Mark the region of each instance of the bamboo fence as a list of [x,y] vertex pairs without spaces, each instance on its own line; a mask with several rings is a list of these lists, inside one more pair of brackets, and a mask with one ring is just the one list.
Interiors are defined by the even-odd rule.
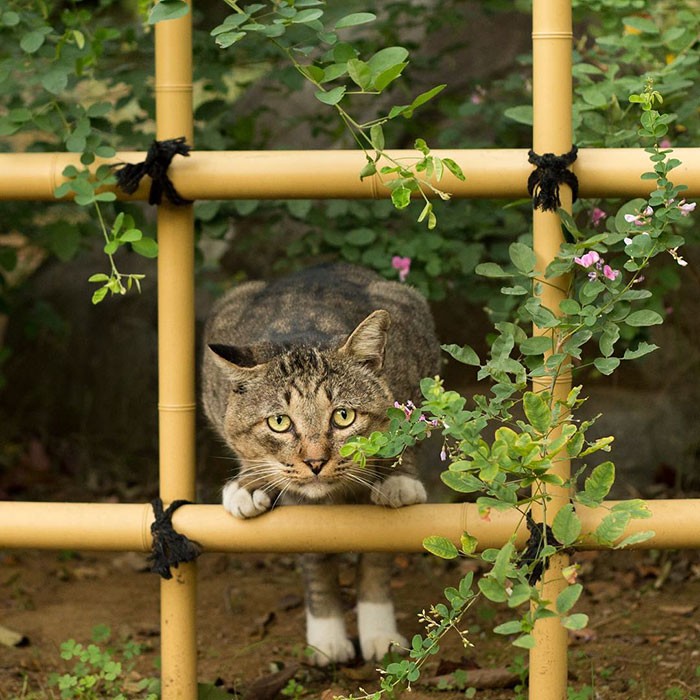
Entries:
[[[212,552],[370,551],[422,551],[422,539],[429,535],[445,535],[457,543],[465,530],[477,537],[481,547],[502,547],[518,525],[519,513],[493,513],[489,523],[479,518],[474,504],[435,504],[392,510],[369,506],[286,507],[251,521],[235,521],[219,505],[188,505],[174,513],[174,528]],[[178,499],[195,500],[194,240],[192,206],[174,207],[166,203],[158,209],[158,295],[160,494],[166,504]],[[169,172],[178,191],[187,199],[364,198],[389,196],[375,177],[358,180],[364,157],[356,151],[289,152],[202,152],[174,161]],[[19,548],[150,551],[153,514],[150,504],[46,503],[6,502],[0,504],[0,547]],[[570,0],[533,0],[533,149],[539,153],[566,153],[571,147],[571,69],[572,25]],[[181,565],[161,587],[162,700],[197,700],[195,609],[196,563]],[[191,15],[156,25],[156,139],[184,137],[192,144],[192,80]],[[449,176],[441,185],[456,197],[514,198],[526,196],[526,181],[531,170],[525,150],[436,150],[460,163],[467,177],[463,183]],[[582,149],[572,170],[578,176],[581,197],[647,196],[649,189],[639,176],[648,169],[648,156],[640,149]],[[65,166],[78,161],[76,154],[0,154],[0,200],[53,200]],[[565,630],[554,617],[536,624],[537,646],[530,652],[530,700],[565,700],[567,693],[567,642]],[[630,523],[625,535],[652,528],[657,534],[638,548],[700,548],[700,503],[689,499],[650,501],[651,518]],[[534,245],[538,270],[543,270],[558,250],[562,233],[557,214],[534,212]],[[683,163],[673,175],[689,187],[688,196],[700,196],[700,147],[674,151]],[[589,536],[614,502],[601,509],[577,508],[583,523],[583,548],[596,548]],[[543,304],[557,309],[563,285],[544,285]],[[142,162],[145,153],[119,153],[116,162]],[[560,492],[546,514],[550,520],[567,497]],[[122,199],[147,199],[147,183],[133,195]],[[563,377],[554,390],[565,395],[571,382]],[[547,584],[546,599],[556,595],[558,583]],[[571,195],[563,188],[564,207],[570,207]],[[564,461],[557,468],[563,476],[570,472]],[[392,153],[410,158],[410,150]]]

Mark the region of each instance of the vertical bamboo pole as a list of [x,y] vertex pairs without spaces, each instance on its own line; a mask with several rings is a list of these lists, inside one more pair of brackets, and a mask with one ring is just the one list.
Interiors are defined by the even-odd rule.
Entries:
[[[178,499],[195,500],[194,271],[194,231],[192,206],[175,207],[164,201],[158,209],[158,350],[159,372],[159,441],[160,495],[165,503]],[[174,578],[161,582],[161,620],[162,700],[195,700],[197,695],[196,650],[196,565],[192,563],[178,566]],[[157,23],[155,31],[156,53],[155,79],[157,139],[162,140],[184,136],[192,145],[193,133],[192,92],[192,45],[191,12],[186,17]]]
[[[570,0],[533,0],[533,150],[539,154],[550,152],[558,155],[568,152],[572,145],[571,95],[572,91],[572,21]],[[567,633],[556,617],[537,622],[534,632],[536,644],[530,653],[529,678],[529,700],[565,700],[567,693]],[[557,213],[534,211],[533,228],[537,269],[542,272],[557,253],[562,240],[561,224]],[[568,558],[564,555],[551,558],[549,570],[544,574],[543,599],[554,601],[565,584],[561,575],[562,568],[568,564]],[[543,305],[558,314],[560,302],[567,294],[568,279],[547,280],[538,292]],[[565,489],[554,489],[550,486],[548,490],[553,497],[546,508],[546,513],[540,508],[533,514],[536,519],[546,516],[546,521],[551,522],[559,508],[567,502],[568,494]],[[534,390],[552,389],[555,398],[567,397],[571,384],[570,377],[559,377],[554,385],[535,382]],[[555,471],[564,478],[568,478],[571,469],[568,460],[557,461]],[[568,187],[561,187],[562,206],[570,210],[571,194]],[[539,335],[545,331],[535,328],[534,332]]]

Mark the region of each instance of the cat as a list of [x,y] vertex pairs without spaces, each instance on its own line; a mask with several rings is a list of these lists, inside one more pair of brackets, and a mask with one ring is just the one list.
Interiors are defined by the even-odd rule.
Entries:
[[[204,410],[213,427],[239,459],[239,473],[223,488],[223,505],[235,518],[257,517],[277,504],[373,503],[394,508],[426,501],[426,491],[417,474],[413,455],[409,450],[398,465],[388,460],[370,461],[365,468],[339,455],[339,448],[353,435],[366,435],[387,427],[386,410],[396,402],[419,402],[419,379],[438,373],[440,348],[427,302],[417,291],[403,283],[390,281],[369,270],[345,263],[314,267],[271,282],[252,281],[233,288],[216,303],[205,326],[202,390]],[[320,666],[351,661],[356,651],[347,636],[337,579],[337,555],[304,554],[301,563],[306,592],[306,631],[313,662]],[[380,659],[393,647],[406,646],[406,640],[398,633],[390,593],[390,559],[385,553],[360,555],[357,611],[360,648],[364,660]]]

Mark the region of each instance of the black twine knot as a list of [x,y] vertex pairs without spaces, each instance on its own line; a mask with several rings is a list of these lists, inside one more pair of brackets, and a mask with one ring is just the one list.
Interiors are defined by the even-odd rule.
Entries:
[[529,194],[532,198],[534,209],[540,209],[544,211],[556,211],[561,205],[559,190],[561,184],[567,184],[572,190],[573,202],[578,198],[578,181],[574,173],[567,169],[576,159],[578,150],[577,146],[573,145],[570,151],[562,155],[557,155],[550,153],[539,155],[530,149],[528,161],[537,167],[529,176],[527,185]]
[[175,155],[189,156],[191,146],[187,146],[185,136],[173,139],[153,142],[149,148],[145,159],[142,163],[130,164],[120,164],[116,172],[117,184],[126,194],[133,194],[138,188],[143,176],[148,175],[151,179],[151,185],[149,193],[149,204],[161,204],[163,193],[172,205],[185,205],[193,202],[182,197],[177,191],[168,176],[167,171]]
[[526,514],[526,521],[530,536],[526,544],[526,548],[521,555],[520,561],[531,568],[527,578],[530,585],[535,585],[537,581],[541,579],[544,572],[548,567],[549,557],[542,557],[541,552],[546,543],[558,543],[549,525],[535,522],[529,511]]
[[149,556],[152,572],[157,573],[164,579],[172,579],[171,567],[177,568],[180,563],[190,562],[196,559],[201,552],[201,546],[174,530],[172,523],[172,515],[180,507],[191,503],[186,500],[177,500],[171,503],[164,511],[162,499],[157,498],[152,501],[155,519],[151,526],[152,540],[152,550]]

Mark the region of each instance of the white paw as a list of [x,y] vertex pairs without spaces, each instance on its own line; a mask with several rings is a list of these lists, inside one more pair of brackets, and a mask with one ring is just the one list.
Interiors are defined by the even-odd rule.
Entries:
[[359,602],[357,606],[358,626],[360,645],[363,657],[367,661],[372,660],[381,661],[385,655],[391,651],[400,651],[407,648],[408,642],[397,630],[392,602],[379,603],[365,602]]
[[389,477],[383,481],[375,483],[371,493],[371,499],[375,504],[397,508],[403,506],[417,504],[426,502],[427,498],[426,490],[420,481],[412,477],[404,475],[389,476]]
[[224,487],[222,497],[223,506],[232,515],[239,518],[251,518],[259,515],[269,510],[271,506],[271,501],[268,495],[262,490],[256,490],[251,493],[249,490],[241,486],[237,480],[230,480]]
[[354,658],[355,652],[353,644],[347,637],[343,619],[338,617],[323,618],[314,616],[307,610],[306,616],[307,626],[307,643],[312,652],[309,658],[310,662],[318,666],[324,666],[334,663],[346,663]]

